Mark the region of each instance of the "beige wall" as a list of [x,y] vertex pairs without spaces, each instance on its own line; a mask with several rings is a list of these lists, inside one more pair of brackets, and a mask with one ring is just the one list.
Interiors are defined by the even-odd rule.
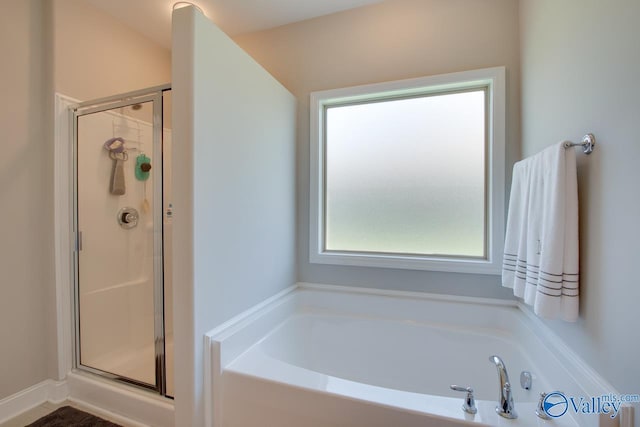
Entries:
[[3,59],[0,83],[3,102],[0,108],[0,127],[3,133],[0,161],[0,197],[4,217],[0,223],[0,270],[3,274],[0,289],[0,399],[22,390],[43,380],[57,377],[55,314],[53,191],[53,143],[52,139],[53,95],[54,91],[79,99],[91,99],[169,82],[171,69],[170,53],[114,19],[79,0],[2,0],[0,18],[0,55]]
[[309,93],[313,91],[489,67],[506,66],[508,87],[507,126],[507,170],[519,155],[519,57],[518,2],[514,0],[396,0],[343,12],[274,29],[236,37],[235,41],[298,97],[297,185],[298,207],[298,280],[312,282],[402,289],[446,293],[510,298],[510,294],[500,286],[498,276],[408,271],[383,269],[318,265],[308,263],[309,155]]
[[42,3],[38,1],[3,0],[0,16],[0,56],[2,60],[0,87],[3,101],[0,105],[0,128],[2,132],[0,163],[0,205],[3,211],[0,226],[0,332],[0,399],[46,379],[54,373],[54,366],[48,358],[54,338],[55,329],[51,325],[53,309],[53,250],[52,153],[46,131],[46,92],[48,87],[46,55],[46,34],[47,24]]
[[[530,155],[562,139],[580,140],[585,133],[593,132],[598,140],[594,153],[589,156],[578,154],[581,280],[580,320],[576,323],[553,322],[549,323],[572,348],[623,393],[640,393],[640,335],[637,328],[640,323],[640,291],[637,262],[640,251],[640,202],[638,187],[640,180],[640,86],[638,79],[640,72],[639,28],[640,4],[637,0],[613,0],[604,2],[597,0],[521,0],[523,155]],[[640,426],[640,416],[636,416],[636,426]]]
[[82,0],[53,0],[55,68],[55,91],[80,100],[93,99],[167,83],[171,81],[171,56],[169,50],[163,48],[114,18]]

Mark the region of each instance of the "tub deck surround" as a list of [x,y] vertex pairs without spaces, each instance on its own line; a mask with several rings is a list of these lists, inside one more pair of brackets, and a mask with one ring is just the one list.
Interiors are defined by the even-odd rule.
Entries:
[[[206,412],[207,426],[359,426],[459,426],[463,425],[536,426],[598,426],[598,416],[581,417],[577,422],[568,414],[550,421],[542,421],[535,414],[540,393],[560,390],[577,395],[614,390],[603,382],[585,386],[592,374],[587,367],[577,373],[562,366],[568,361],[554,355],[558,343],[546,340],[546,331],[519,307],[517,302],[464,297],[438,296],[407,292],[368,290],[307,284],[286,290],[207,334],[206,343],[208,366],[205,381],[206,401],[211,403]],[[504,360],[511,380],[518,420],[506,420],[495,413],[499,395],[499,381],[495,366],[488,359],[495,353]],[[448,389],[451,384],[474,387],[478,414],[465,414],[461,408],[465,394]],[[532,390],[521,389],[519,378],[524,369],[533,374]]]

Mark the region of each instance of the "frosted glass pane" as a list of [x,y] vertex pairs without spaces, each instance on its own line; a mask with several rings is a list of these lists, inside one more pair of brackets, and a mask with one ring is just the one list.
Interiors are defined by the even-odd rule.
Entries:
[[326,193],[325,250],[485,257],[485,91],[478,91],[455,93],[353,105],[328,107],[326,111]]

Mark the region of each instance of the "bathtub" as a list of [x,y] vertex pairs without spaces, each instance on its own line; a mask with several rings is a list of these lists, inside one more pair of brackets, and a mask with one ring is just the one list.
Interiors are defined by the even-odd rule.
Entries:
[[[555,349],[539,333],[535,320],[523,312],[516,302],[306,285],[283,293],[206,335],[208,365],[205,379],[206,425],[214,427],[255,426],[323,426],[519,426],[598,426],[598,416],[578,420],[570,413],[550,421],[543,421],[534,414],[541,392],[560,390],[578,395],[586,393],[575,380],[575,374],[564,369]],[[505,420],[495,412],[500,387],[496,366],[488,360],[494,353],[503,359],[510,377],[518,419]],[[478,413],[472,416],[461,410],[464,394],[450,390],[451,383],[474,388]],[[531,372],[533,380],[531,390],[520,387],[521,371]]]

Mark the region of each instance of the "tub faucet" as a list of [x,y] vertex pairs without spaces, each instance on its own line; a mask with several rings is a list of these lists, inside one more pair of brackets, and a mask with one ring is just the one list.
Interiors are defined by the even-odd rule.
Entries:
[[515,411],[511,387],[507,371],[503,361],[498,355],[489,356],[490,361],[495,364],[498,372],[500,384],[499,399],[499,404],[496,408],[496,412],[501,416],[508,419],[516,419],[517,415]]

